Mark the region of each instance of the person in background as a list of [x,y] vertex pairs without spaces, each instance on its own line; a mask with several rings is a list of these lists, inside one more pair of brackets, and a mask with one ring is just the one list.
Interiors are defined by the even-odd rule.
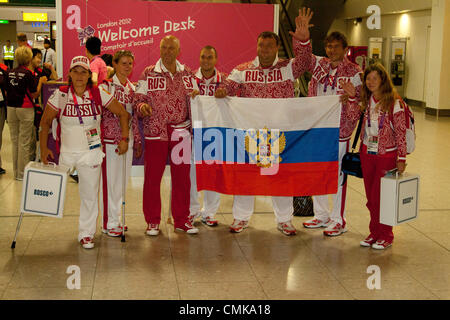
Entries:
[[3,51],[2,49],[3,57],[4,65],[5,65],[10,69],[14,68],[13,67],[14,61],[14,46],[12,45],[10,40],[6,40],[6,45],[3,46]]
[[[40,97],[42,86],[38,92],[39,96],[33,100],[34,114],[34,122],[35,130],[33,130],[33,135],[32,137],[30,151],[31,149],[31,161],[40,161],[39,150],[39,146],[37,146],[36,141],[38,141],[38,134],[39,124],[42,116],[43,110],[42,106],[40,102]],[[48,80],[51,75],[45,74],[40,67],[42,61],[41,59],[42,57],[40,49],[33,48],[32,50],[33,56],[29,68],[38,81],[42,77],[46,77]]]
[[[0,62],[0,153],[1,151],[2,143],[2,134],[6,117],[6,87],[8,76],[8,67]],[[2,166],[1,153],[0,154],[0,174],[5,174],[6,170],[2,168]]]
[[332,32],[324,39],[327,57],[321,57],[313,55],[310,39],[309,24],[313,14],[309,9],[303,8],[296,20],[297,27],[302,30],[298,39],[306,50],[302,54],[301,58],[307,61],[308,69],[313,75],[308,87],[308,96],[341,95],[341,115],[339,133],[339,151],[338,156],[339,164],[338,179],[337,183],[338,187],[337,193],[331,195],[333,202],[332,210],[330,211],[328,199],[330,195],[317,195],[313,197],[314,218],[303,223],[304,228],[325,228],[323,234],[327,236],[338,236],[347,231],[345,215],[345,206],[347,183],[341,170],[342,159],[349,150],[350,139],[360,116],[359,99],[359,90],[361,86],[361,77],[362,71],[359,66],[349,61],[346,57],[348,45],[345,35],[339,32]]
[[114,77],[115,70],[114,72],[113,61],[113,56],[110,54],[103,54],[101,57],[105,63],[107,68],[107,79],[112,79],[113,75]]
[[[116,237],[121,235],[123,226],[120,225],[119,214],[121,210],[122,198],[123,179],[125,179],[125,189],[130,176],[133,157],[133,146],[136,151],[135,158],[140,158],[142,151],[142,144],[138,126],[137,114],[134,112],[131,124],[132,128],[129,137],[125,138],[121,136],[119,119],[111,112],[106,108],[103,113],[102,122],[102,127],[104,139],[103,151],[106,155],[102,163],[102,175],[100,193],[101,198],[100,207],[100,211],[103,212],[103,232],[112,237]],[[131,114],[133,113],[133,102],[135,87],[128,78],[133,71],[134,59],[133,53],[127,50],[120,50],[115,53],[112,62],[114,66],[115,73],[111,80],[105,80],[100,86],[113,95],[116,100]],[[128,152],[120,157],[117,153],[117,148],[122,138],[127,140],[129,145]],[[126,167],[124,173],[124,161],[126,161]]]
[[32,49],[28,42],[27,35],[24,33],[18,33],[17,36],[17,43],[19,47],[24,46],[28,47],[28,48]]
[[105,63],[100,56],[101,50],[101,40],[96,37],[89,37],[86,42],[86,55],[90,61],[90,65],[92,73],[92,81],[94,85],[98,85],[102,83],[107,77],[107,68]]
[[393,227],[380,223],[380,197],[381,179],[388,171],[397,168],[399,173],[404,173],[406,166],[406,122],[402,99],[397,93],[385,68],[379,63],[375,63],[365,69],[363,79],[363,85],[361,91],[361,101],[365,112],[361,132],[361,147],[360,151],[361,165],[367,201],[367,207],[370,213],[369,236],[364,240],[360,242],[361,246],[382,250],[391,246],[394,240]]
[[34,101],[39,95],[42,86],[47,80],[46,76],[38,79],[30,68],[33,55],[32,50],[26,46],[21,46],[15,50],[15,59],[19,66],[9,72],[8,77],[7,92],[7,119],[10,130],[12,149],[14,178],[20,181],[23,179],[24,167],[30,161],[32,151],[31,146],[33,137],[34,123]]
[[[214,96],[214,94],[219,85],[224,82],[228,75],[219,71],[215,68],[217,61],[217,52],[215,48],[211,46],[206,46],[200,50],[200,68],[196,71],[194,81],[194,89],[191,95],[193,98],[198,95]],[[218,225],[218,222],[214,215],[217,213],[220,203],[220,194],[216,192],[204,190],[203,207],[200,211],[200,205],[198,200],[199,196],[199,192],[197,191],[196,174],[196,169],[194,159],[194,151],[192,151],[191,158],[192,162],[190,172],[191,185],[190,200],[190,214],[189,219],[192,225],[195,219],[201,216],[201,221],[205,224],[213,227]]]
[[108,92],[103,89],[92,85],[90,68],[88,58],[84,56],[75,56],[71,62],[69,72],[69,86],[60,87],[48,100],[40,125],[41,161],[45,164],[55,156],[47,147],[47,138],[53,119],[58,118],[60,129],[60,154],[59,163],[71,167],[76,167],[79,174],[80,211],[78,240],[83,248],[90,249],[94,247],[94,241],[98,212],[98,193],[101,169],[103,158],[100,124],[103,110],[106,108],[119,118],[121,135],[125,139],[121,139],[118,145],[118,155],[124,154],[127,150],[129,133],[128,125],[130,116],[118,101]]
[[47,64],[51,65],[53,69],[56,69],[56,53],[51,47],[51,43],[49,39],[45,39],[44,42],[44,49],[41,50],[42,54],[42,62],[44,69],[50,67],[45,65]]

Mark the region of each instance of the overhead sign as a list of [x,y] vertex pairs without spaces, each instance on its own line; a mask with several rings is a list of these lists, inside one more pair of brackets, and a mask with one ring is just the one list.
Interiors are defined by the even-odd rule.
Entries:
[[[61,50],[57,50],[59,57],[58,61],[63,61],[61,68],[66,78],[72,56],[85,55],[84,44],[88,37],[93,36],[100,38],[102,42],[101,53],[113,53],[118,50],[131,50],[136,58],[132,81],[136,81],[145,67],[155,64],[159,58],[159,44],[161,39],[168,35],[173,35],[180,39],[181,49],[179,61],[194,69],[199,68],[199,52],[206,45],[213,45],[218,51],[218,69],[228,73],[237,65],[254,59],[257,54],[256,49],[257,36],[264,31],[276,31],[278,11],[276,5],[260,4],[169,2],[126,0],[121,1],[99,0],[94,1],[76,0],[62,0],[56,2],[59,31],[58,38],[62,44]],[[124,10],[124,8],[133,8],[133,10]]]
[[48,20],[48,18],[47,13],[29,13],[23,12],[23,21],[43,22],[49,21]]

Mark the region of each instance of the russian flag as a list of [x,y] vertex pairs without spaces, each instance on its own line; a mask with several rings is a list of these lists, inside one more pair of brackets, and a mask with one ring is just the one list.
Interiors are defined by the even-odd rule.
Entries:
[[339,130],[341,106],[338,96],[327,96],[303,98],[274,99],[229,97],[221,99],[204,96],[198,96],[191,101],[194,137],[194,154],[196,169],[198,191],[209,190],[232,195],[291,196],[299,196],[333,194],[337,192],[338,172]]

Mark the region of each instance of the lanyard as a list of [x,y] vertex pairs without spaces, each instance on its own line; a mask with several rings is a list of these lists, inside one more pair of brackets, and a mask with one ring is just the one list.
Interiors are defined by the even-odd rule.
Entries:
[[[326,77],[325,82],[324,88],[323,92],[325,93],[327,90],[329,81],[328,81],[330,76],[330,72],[329,72]],[[333,77],[332,90],[334,90],[336,86],[337,76],[337,69]]]
[[[78,104],[76,96],[72,87],[71,86],[72,97],[73,95],[74,106],[77,112],[77,115],[79,119],[80,124],[83,125],[84,123],[83,119],[82,118],[81,113],[79,109],[79,104]],[[96,121],[97,119],[96,115],[97,115],[96,111],[96,107],[95,102],[93,98],[91,90],[87,90],[89,91],[89,98],[91,102],[91,107],[93,111],[94,120]],[[84,99],[84,93],[82,98]]]
[[[385,118],[385,114],[384,111],[381,117],[381,119],[379,123],[379,129],[380,131],[383,127]],[[371,123],[370,116],[371,111],[369,107],[368,114],[368,127],[371,127]]]

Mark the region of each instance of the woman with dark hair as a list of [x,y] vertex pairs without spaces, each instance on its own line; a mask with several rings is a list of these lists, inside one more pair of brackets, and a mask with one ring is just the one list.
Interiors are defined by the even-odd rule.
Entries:
[[[103,54],[101,57],[104,62],[105,62],[107,69],[107,79],[112,79],[113,75],[114,77],[115,70],[114,72],[113,61],[113,56],[110,54]],[[123,49],[122,51],[124,51]]]
[[119,117],[121,136],[127,139],[121,139],[118,145],[118,153],[123,154],[127,151],[129,131],[128,127],[129,115],[117,100],[108,92],[92,85],[92,73],[90,69],[88,57],[78,56],[72,59],[69,75],[69,86],[59,88],[48,100],[40,125],[41,129],[40,134],[41,159],[44,164],[48,164],[49,158],[53,159],[55,155],[47,148],[47,138],[50,127],[54,118],[59,119],[60,136],[57,140],[60,144],[60,154],[59,163],[71,167],[75,167],[79,176],[80,211],[78,240],[85,249],[94,248],[93,238],[95,234],[98,211],[98,191],[103,157],[100,124],[103,109],[107,109]]
[[382,250],[391,246],[394,238],[392,227],[380,223],[380,193],[381,179],[388,171],[397,168],[399,173],[404,173],[406,166],[406,128],[405,111],[402,105],[400,96],[396,92],[391,80],[382,64],[376,63],[366,68],[363,78],[363,85],[361,91],[361,99],[362,105],[365,110],[364,120],[362,125],[360,157],[367,200],[367,206],[370,212],[370,235],[364,240],[360,242],[361,246]]

